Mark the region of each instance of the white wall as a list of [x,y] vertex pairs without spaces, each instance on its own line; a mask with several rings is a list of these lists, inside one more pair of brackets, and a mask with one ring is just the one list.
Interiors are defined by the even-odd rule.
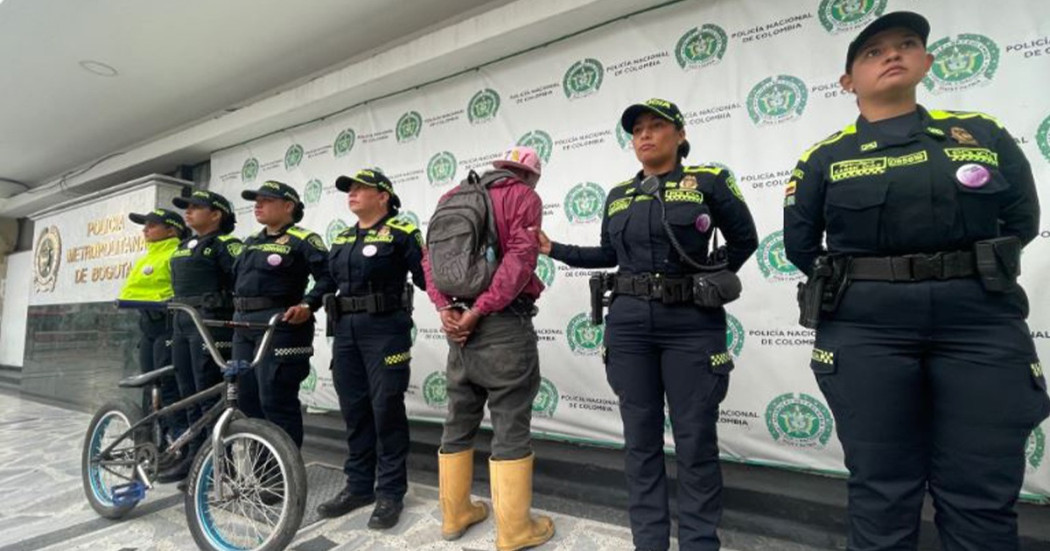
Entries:
[[10,254],[7,258],[7,275],[2,284],[2,316],[0,316],[0,365],[20,367],[23,365],[28,304],[28,300],[32,285],[31,269],[32,251]]

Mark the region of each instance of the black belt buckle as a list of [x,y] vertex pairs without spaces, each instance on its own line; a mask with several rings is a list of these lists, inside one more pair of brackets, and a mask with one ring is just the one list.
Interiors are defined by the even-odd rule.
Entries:
[[923,281],[932,279],[941,280],[945,280],[944,259],[944,255],[941,251],[930,255],[915,255],[910,257],[911,270],[914,280],[919,281]]

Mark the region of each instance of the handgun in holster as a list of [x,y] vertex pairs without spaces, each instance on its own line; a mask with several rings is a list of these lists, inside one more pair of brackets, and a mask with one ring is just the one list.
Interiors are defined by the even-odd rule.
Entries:
[[1015,236],[1008,236],[979,241],[974,244],[974,253],[977,272],[983,287],[990,292],[1007,292],[1015,286],[1017,278],[1021,273],[1020,261],[1022,246],[1020,239]]
[[610,292],[612,290],[613,274],[605,273],[595,273],[590,276],[589,280],[591,313],[591,323],[594,325],[601,325],[604,321],[604,309],[610,304],[611,300]]
[[414,310],[414,301],[413,303],[415,289],[411,282],[405,283],[405,288],[402,295],[402,307],[411,315]]
[[822,312],[832,313],[836,311],[850,282],[849,273],[852,259],[847,257],[820,256],[814,262],[812,274],[806,281],[798,284],[798,294],[797,298],[800,310],[799,324],[810,329],[816,329],[819,323]]
[[326,314],[326,336],[329,337],[334,336],[334,327],[340,314],[339,309],[339,305],[337,297],[334,293],[324,294],[322,298],[322,304]]

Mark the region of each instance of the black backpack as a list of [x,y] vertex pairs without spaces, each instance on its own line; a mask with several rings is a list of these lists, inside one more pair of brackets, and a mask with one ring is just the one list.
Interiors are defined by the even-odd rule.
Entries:
[[499,246],[492,202],[487,187],[495,182],[516,175],[506,170],[491,170],[480,176],[472,169],[467,177],[454,192],[439,203],[430,219],[426,239],[428,255],[433,283],[440,292],[452,297],[467,299],[475,298],[487,289],[499,264]]

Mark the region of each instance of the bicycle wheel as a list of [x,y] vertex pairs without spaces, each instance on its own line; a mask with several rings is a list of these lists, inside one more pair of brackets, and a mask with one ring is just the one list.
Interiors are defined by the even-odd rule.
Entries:
[[219,498],[215,476],[215,458],[210,444],[201,447],[192,467],[185,500],[187,521],[194,539],[200,548],[227,551],[266,551],[284,549],[293,539],[303,518],[307,495],[305,467],[298,449],[284,431],[270,422],[254,419],[240,419],[230,423],[223,441],[223,497]]
[[118,505],[113,502],[113,487],[131,482],[137,478],[133,464],[136,460],[136,440],[142,436],[134,433],[119,443],[110,453],[108,459],[120,461],[128,464],[99,463],[99,453],[115,441],[123,433],[142,418],[140,408],[128,401],[116,400],[105,404],[98,410],[89,424],[82,452],[82,479],[84,491],[91,506],[103,518],[118,519],[134,508],[136,503]]

